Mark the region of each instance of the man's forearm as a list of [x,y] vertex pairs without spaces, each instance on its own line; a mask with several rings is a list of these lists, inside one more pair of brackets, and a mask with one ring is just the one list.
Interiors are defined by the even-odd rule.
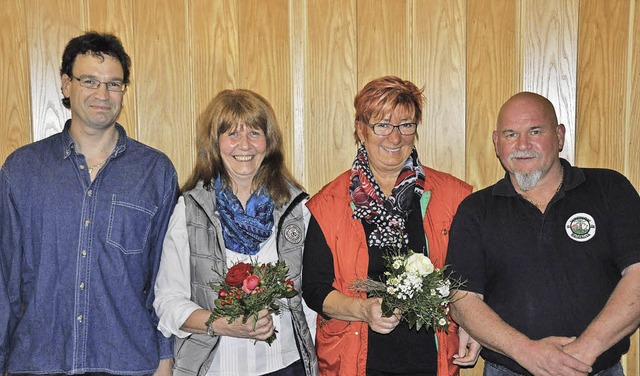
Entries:
[[550,337],[537,340],[532,340],[502,320],[497,313],[490,308],[483,300],[481,295],[469,292],[459,292],[454,296],[451,311],[452,316],[462,327],[466,329],[473,338],[485,347],[502,354],[510,358],[535,375],[554,375],[559,374],[571,376],[580,376],[591,371],[591,366],[562,351],[564,346],[572,342],[574,338],[558,337]]
[[567,351],[576,357],[592,364],[598,356],[613,346],[623,338],[637,329],[640,324],[640,263],[628,267],[623,273],[623,277],[619,282],[604,308],[579,337],[576,341],[567,347]]
[[483,301],[481,296],[476,293],[458,290],[453,298],[453,302],[451,305],[451,314],[454,320],[461,326],[477,341],[484,347],[514,359],[513,352],[514,349],[522,347],[529,338],[516,330],[505,322]]

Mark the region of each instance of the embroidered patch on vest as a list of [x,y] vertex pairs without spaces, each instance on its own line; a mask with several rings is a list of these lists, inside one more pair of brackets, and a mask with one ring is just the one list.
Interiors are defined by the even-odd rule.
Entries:
[[574,240],[580,242],[584,242],[589,240],[595,235],[596,231],[596,224],[594,218],[588,214],[584,213],[576,213],[570,217],[567,221],[565,225],[566,232],[569,237]]
[[299,226],[294,224],[290,224],[285,228],[284,233],[285,238],[290,242],[296,244],[300,243],[302,240],[302,232]]

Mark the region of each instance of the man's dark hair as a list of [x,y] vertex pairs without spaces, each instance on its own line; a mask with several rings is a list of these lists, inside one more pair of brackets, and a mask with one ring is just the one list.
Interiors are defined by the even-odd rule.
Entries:
[[[106,33],[100,33],[91,31],[70,40],[64,50],[62,60],[60,71],[61,76],[65,74],[70,77],[72,77],[73,66],[78,55],[89,54],[104,59],[105,54],[119,60],[123,70],[123,82],[125,85],[129,83],[129,78],[131,63],[130,58],[126,52],[119,38],[112,34]],[[70,108],[70,103],[69,98],[64,97],[61,101],[66,108]]]

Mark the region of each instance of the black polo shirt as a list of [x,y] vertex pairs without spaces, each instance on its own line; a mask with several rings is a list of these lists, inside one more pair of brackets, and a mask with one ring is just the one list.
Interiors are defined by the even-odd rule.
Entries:
[[[622,270],[640,261],[640,198],[637,191],[624,176],[612,170],[574,168],[567,161],[561,160],[564,170],[564,183],[543,214],[516,192],[507,174],[496,184],[468,196],[459,207],[451,228],[447,262],[454,275],[467,281],[464,290],[483,294],[485,302],[506,322],[533,340],[553,336],[579,336],[605,305],[621,277]],[[594,372],[615,364],[629,347],[629,339],[625,338],[599,357],[593,366]],[[510,358],[484,348],[483,357],[487,360],[523,374],[529,373]]]

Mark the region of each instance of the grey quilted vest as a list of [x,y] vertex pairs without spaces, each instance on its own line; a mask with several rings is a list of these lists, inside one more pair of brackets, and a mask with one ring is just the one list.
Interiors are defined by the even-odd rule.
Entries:
[[[186,207],[186,218],[189,244],[191,253],[190,257],[191,277],[191,300],[206,309],[211,310],[217,294],[208,284],[219,279],[226,269],[225,247],[220,222],[215,213],[216,200],[214,191],[205,189],[201,180],[195,188],[183,194]],[[289,275],[300,292],[301,282],[302,257],[304,242],[305,226],[303,216],[302,205],[299,200],[293,201],[299,195],[305,198],[307,194],[291,186],[292,199],[285,206],[274,211],[279,259],[285,261],[289,268]],[[174,351],[174,375],[186,376],[205,375],[212,362],[218,342],[218,336],[211,337],[205,334],[192,334],[185,338],[175,338]],[[288,301],[292,317],[296,342],[307,376],[314,376],[318,374],[315,347],[303,312],[301,292]],[[281,222],[283,213],[287,214]]]

